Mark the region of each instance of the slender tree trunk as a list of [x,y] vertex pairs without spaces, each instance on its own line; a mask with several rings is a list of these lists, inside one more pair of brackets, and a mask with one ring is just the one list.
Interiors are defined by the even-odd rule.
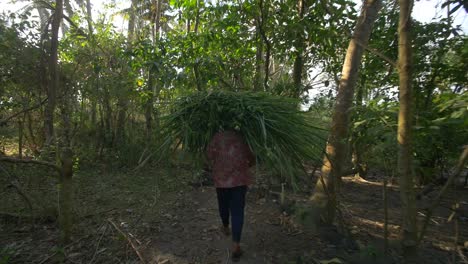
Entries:
[[129,20],[128,25],[128,33],[127,37],[129,44],[130,48],[134,39],[135,28],[136,22],[136,10],[138,2],[138,0],[132,0],[131,3],[131,7]]
[[[69,101],[70,94],[65,90],[63,93],[62,110],[63,122],[63,134],[61,138],[61,146],[63,150],[61,154],[62,166],[62,170],[59,189],[59,220],[62,242],[67,243],[70,239],[72,224],[71,220],[72,206],[72,183],[71,176],[73,172],[72,169],[72,156],[70,148],[70,105]],[[49,127],[47,143],[52,143],[53,133],[53,114],[56,104],[56,94],[60,86],[60,74],[58,62],[58,33],[62,18],[63,12],[63,0],[56,0],[56,4],[54,18],[52,25],[51,54],[49,67],[51,79],[49,94],[49,104],[47,108],[47,112],[48,122],[52,121],[52,123],[48,123]]]
[[[47,51],[49,50],[48,45],[48,28],[45,24],[41,36],[41,43],[40,70],[40,78],[41,90],[45,92],[48,97],[49,95],[49,90],[50,76],[48,72],[48,56]],[[44,146],[48,138],[51,138],[51,134],[53,133],[53,110],[49,114],[49,109],[54,109],[49,105],[48,101],[44,109],[44,131],[43,135],[39,138],[39,142],[33,141],[36,147],[35,148],[36,150]],[[32,121],[31,114],[32,113],[28,112],[28,129],[32,140],[34,137],[34,133],[31,133],[32,129]]]
[[410,34],[411,26],[411,13],[413,5],[413,0],[399,0],[400,10],[398,31],[399,39],[398,57],[399,77],[399,94],[400,106],[398,120],[398,136],[397,136],[399,148],[398,157],[398,169],[400,189],[400,195],[402,203],[403,230],[402,247],[406,262],[414,262],[417,255],[417,228],[416,207],[414,185],[414,179],[411,172],[412,154],[411,130],[412,122],[412,66],[412,50],[411,46],[412,42]]
[[346,144],[348,131],[350,110],[352,104],[354,91],[357,79],[362,56],[364,51],[363,47],[357,44],[356,39],[365,45],[368,43],[373,25],[376,19],[381,6],[381,0],[369,0],[365,1],[352,38],[349,44],[342,70],[342,76],[341,78],[332,120],[332,125],[326,149],[326,154],[324,158],[321,177],[317,182],[313,195],[311,199],[314,205],[315,212],[312,220],[316,223],[320,217],[328,224],[332,224],[334,221],[337,203],[337,195],[339,192],[339,184],[342,168],[346,154]]
[[29,146],[32,150],[34,154],[38,155],[40,153],[39,149],[39,145],[35,136],[34,130],[33,127],[33,119],[30,112],[28,112],[26,113],[27,129],[28,129],[27,134],[29,134],[29,142],[30,142]]
[[104,95],[103,99],[104,99],[103,105],[105,114],[104,119],[104,132],[103,134],[105,143],[104,146],[106,147],[110,147],[113,145],[113,141],[112,118],[112,109],[110,103],[110,95],[109,91],[107,87],[104,87]]
[[[366,176],[367,170],[366,166],[363,162],[362,157],[363,150],[366,147],[356,142],[357,137],[352,141],[351,150],[351,159],[352,165],[354,170],[358,170],[354,177],[361,178],[365,178]],[[365,87],[366,77],[363,73],[360,78],[360,83],[357,87],[356,96],[356,101],[355,103],[357,107],[362,107]]]
[[72,222],[73,200],[73,184],[72,180],[73,172],[73,155],[71,149],[65,146],[61,156],[61,170],[59,190],[59,220],[61,231],[61,238],[64,243],[69,243],[72,229]]
[[[293,71],[293,80],[295,91],[293,94],[295,98],[300,98],[302,91],[302,84],[303,64],[304,64],[303,60],[303,56],[304,42],[302,29],[297,33],[296,40],[296,51],[294,64]],[[299,18],[302,19],[304,15],[304,11],[306,7],[304,6],[305,4],[304,0],[298,0],[297,6]]]
[[96,98],[90,98],[91,104],[91,126],[94,128],[92,129],[96,129],[97,115],[97,103]]
[[24,122],[24,118],[23,118],[19,120],[18,125],[18,154],[20,159],[22,159],[23,151],[23,138]]
[[145,111],[146,131],[146,138],[148,142],[151,138],[152,136],[153,120],[153,116],[154,88],[154,72],[153,67],[152,65],[148,71],[148,82],[147,86],[148,98],[146,102],[145,103]]
[[[117,117],[117,123],[115,135],[115,139],[118,144],[122,142],[124,138],[125,134],[125,125],[128,107],[129,99],[126,93],[128,87],[124,87],[125,91],[118,99],[118,104],[119,111]],[[130,51],[132,48],[133,42],[135,38],[136,16],[136,11],[138,0],[132,0],[131,7],[130,16],[128,26],[128,33],[127,37],[128,45],[127,47]]]
[[[93,136],[96,137],[97,135],[97,99],[97,94],[99,82],[98,80],[99,76],[99,72],[95,73],[95,77],[92,82],[92,90],[91,95],[89,99],[91,103],[91,125],[93,133]],[[88,27],[89,40],[92,41],[94,40],[93,33],[93,24],[92,13],[91,0],[86,0],[82,5],[82,10],[86,15],[86,19]],[[93,46],[93,48],[93,55],[95,51]]]
[[63,0],[56,0],[56,4],[55,8],[54,17],[52,23],[52,32],[50,52],[49,69],[49,73],[50,79],[47,91],[48,99],[48,103],[45,110],[45,125],[46,145],[50,145],[52,143],[54,135],[54,113],[56,105],[56,92],[58,88],[58,84],[59,80],[57,63],[58,59],[58,40],[59,30],[63,14]]
[[256,36],[255,34],[256,40],[256,60],[255,71],[254,90],[261,90],[262,84],[262,74],[263,54],[263,43],[261,35],[261,28],[260,15],[256,20]]
[[[162,4],[163,0],[158,0],[157,11],[158,9],[156,20],[156,39],[158,42],[161,38],[161,22],[162,8]],[[161,88],[161,84],[158,79],[155,84],[153,92],[154,96],[155,99],[159,98],[159,96]],[[156,130],[158,131],[159,129],[159,112],[153,109],[154,117],[154,125]],[[156,72],[159,76],[160,72],[160,71]]]
[[86,18],[88,26],[89,34],[92,35],[93,33],[93,29],[92,20],[93,22],[92,15],[91,0],[86,0]]
[[[147,92],[150,94],[145,104],[145,109],[146,131],[146,137],[147,141],[151,140],[153,132],[153,118],[154,106],[153,106],[155,94],[156,86],[158,86],[158,80],[155,81],[155,72],[154,67],[155,66],[151,65],[148,70],[148,82]],[[152,10],[153,10],[152,18],[153,18],[152,24],[153,32],[153,44],[156,49],[159,43],[160,27],[161,5],[162,0],[157,0],[152,2],[153,6]]]
[[263,87],[265,91],[269,91],[269,86],[268,81],[269,83],[270,67],[271,47],[271,43],[267,36],[264,28],[269,15],[269,13],[268,4],[265,4],[263,0],[260,0],[259,6],[260,8],[261,16],[261,20],[259,30],[260,28],[260,34],[266,47],[265,55],[264,68],[264,74]]
[[59,190],[58,197],[59,195],[59,221],[61,232],[61,238],[63,243],[67,243],[70,241],[73,222],[72,214],[73,210],[73,183],[72,179],[73,173],[73,153],[71,149],[71,112],[75,112],[71,109],[72,91],[68,90],[63,92],[63,98],[61,101],[61,111],[62,121],[60,143],[61,151],[60,155],[61,163],[61,170]]
[[196,18],[194,29],[194,32],[197,33],[198,33],[198,29],[200,24],[200,8],[201,10],[200,4],[200,0],[197,0],[196,3],[197,3]]
[[[194,62],[193,69],[195,78],[196,86],[198,91],[202,91],[204,89],[203,88],[200,71],[199,62],[197,61]],[[198,31],[200,20],[200,2],[201,1],[197,0],[197,5],[196,18],[195,22],[194,31],[195,35],[198,35]],[[189,24],[187,33],[189,33],[190,26]],[[193,46],[194,42],[193,44],[192,42],[192,48]]]

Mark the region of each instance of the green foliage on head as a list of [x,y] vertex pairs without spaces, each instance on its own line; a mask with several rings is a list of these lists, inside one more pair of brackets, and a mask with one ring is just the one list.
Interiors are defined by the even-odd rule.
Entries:
[[164,119],[162,133],[166,150],[176,145],[180,145],[184,151],[198,153],[203,153],[214,134],[220,130],[235,130],[240,132],[260,162],[277,174],[286,177],[294,177],[303,171],[303,162],[321,159],[324,142],[324,130],[313,125],[308,115],[298,110],[298,100],[270,95],[265,93],[216,91],[210,92],[199,92],[177,99],[172,106],[171,111]]

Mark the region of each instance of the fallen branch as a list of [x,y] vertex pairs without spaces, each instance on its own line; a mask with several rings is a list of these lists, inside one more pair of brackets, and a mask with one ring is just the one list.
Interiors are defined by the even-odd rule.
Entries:
[[128,242],[135,252],[141,261],[141,262],[146,263],[140,252],[139,252],[137,248],[129,237],[111,220],[109,218],[107,221],[122,235],[126,238]]

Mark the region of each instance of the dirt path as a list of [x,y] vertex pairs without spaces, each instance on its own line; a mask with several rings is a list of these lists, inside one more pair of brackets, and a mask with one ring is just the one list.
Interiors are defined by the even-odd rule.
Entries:
[[[181,170],[166,175],[160,171],[150,171],[133,175],[124,172],[97,177],[93,174],[76,176],[76,220],[72,242],[64,247],[60,247],[60,238],[55,211],[48,215],[36,218],[33,226],[29,218],[23,219],[14,215],[15,209],[23,205],[20,197],[10,198],[11,204],[4,210],[13,214],[0,216],[0,263],[51,263],[78,263],[121,264],[142,263],[136,253],[135,248],[141,253],[144,263],[163,264],[187,264],[232,263],[229,253],[231,239],[221,234],[219,230],[220,223],[214,187],[192,187],[192,176]],[[250,190],[247,195],[246,214],[241,245],[245,253],[239,263],[256,264],[300,264],[337,263],[356,264],[401,263],[399,240],[401,219],[398,186],[388,187],[389,235],[389,251],[385,255],[383,251],[383,218],[382,187],[378,181],[358,181],[348,178],[343,181],[341,203],[343,219],[357,245],[356,247],[349,247],[334,227],[326,228],[321,225],[317,233],[303,230],[292,217],[283,214],[274,196],[264,197],[260,191]],[[463,263],[468,255],[468,194],[465,189],[452,189],[434,214],[426,236],[421,246],[420,263],[434,264]],[[295,194],[288,192],[286,198],[290,201],[297,201],[294,215],[301,215],[300,205],[310,194],[305,192]],[[419,220],[423,220],[426,204],[433,198],[429,196],[418,201]],[[164,188],[157,192],[156,178]],[[456,216],[451,208],[455,203],[458,207]],[[43,200],[54,201],[52,193]],[[341,262],[329,262],[337,258]],[[43,195],[43,190],[36,193]]]
[[[229,254],[231,238],[225,236],[219,232],[220,221],[218,215],[215,190],[211,187],[204,187],[180,194],[169,210],[163,212],[163,218],[157,227],[158,231],[151,238],[152,243],[145,252],[147,259],[151,259],[150,263],[232,263]],[[265,203],[264,199],[256,200],[253,193],[247,193],[246,215],[241,245],[244,251],[244,255],[239,263],[251,264],[264,263],[281,263],[296,262],[298,256],[306,256],[312,254],[317,256],[317,252],[311,250],[314,246],[314,242],[309,234],[297,230],[285,223],[281,223],[281,214],[274,204]],[[282,222],[287,222],[285,216]]]

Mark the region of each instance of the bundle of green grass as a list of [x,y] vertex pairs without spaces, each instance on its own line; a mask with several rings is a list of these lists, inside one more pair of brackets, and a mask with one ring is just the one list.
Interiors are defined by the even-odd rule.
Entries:
[[162,136],[165,148],[179,147],[186,151],[203,155],[213,135],[221,130],[232,129],[239,131],[257,158],[257,162],[277,175],[293,179],[300,174],[304,173],[304,162],[321,160],[324,144],[324,136],[325,132],[322,128],[315,126],[313,120],[305,113],[298,110],[298,100],[263,93],[216,91],[213,92],[199,92],[177,99],[171,107],[170,113],[163,118]]

